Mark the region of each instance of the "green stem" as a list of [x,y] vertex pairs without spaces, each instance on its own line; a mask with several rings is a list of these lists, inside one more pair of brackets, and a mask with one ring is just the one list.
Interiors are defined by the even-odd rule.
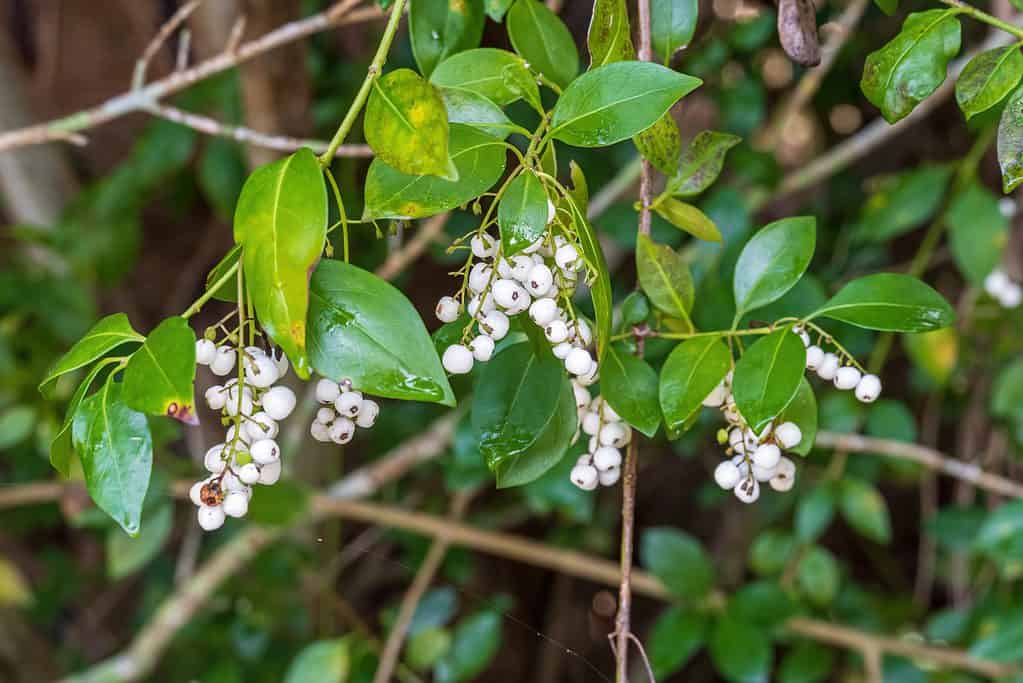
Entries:
[[397,32],[398,27],[406,5],[406,0],[395,0],[388,22],[375,55],[368,69],[367,74],[353,102],[329,144],[327,149],[319,158],[320,166],[325,167],[330,165],[339,147],[344,141],[366,101],[373,83],[380,74],[385,63],[389,51]]
[[1020,39],[1023,39],[1023,29],[1012,24],[1001,20],[960,0],[940,0],[945,4],[956,9],[960,13],[966,14],[977,20],[1002,30]]
[[340,191],[335,179],[329,169],[325,169],[325,174],[332,189],[338,209],[340,222],[342,228],[343,248],[343,259],[345,263],[349,263],[349,235],[347,214],[344,207]]
[[181,317],[187,319],[201,310],[202,306],[210,300],[219,289],[223,285],[231,279],[237,272],[239,265],[239,261],[236,261],[219,279],[207,288],[206,292],[190,305],[186,311],[182,313]]
[[[775,331],[776,327],[772,326],[747,329],[745,330],[723,330],[688,333],[680,332],[660,332],[654,331],[644,334],[645,337],[657,338],[673,340],[686,340],[698,338],[715,337],[735,337],[765,335],[769,334]],[[618,341],[629,338],[634,336],[632,332],[617,334],[611,338],[611,341]]]

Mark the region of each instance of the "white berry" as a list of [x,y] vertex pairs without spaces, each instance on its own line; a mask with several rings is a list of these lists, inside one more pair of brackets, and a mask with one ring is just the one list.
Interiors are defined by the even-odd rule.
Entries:
[[552,346],[553,355],[560,360],[565,360],[568,356],[576,347],[569,342],[565,341]]
[[213,341],[206,339],[200,339],[196,341],[195,347],[196,363],[202,365],[209,365],[215,359],[217,349]]
[[274,485],[280,478],[282,470],[282,465],[280,460],[263,465],[260,468],[260,475],[258,483],[265,485]]
[[759,498],[760,492],[760,486],[758,480],[748,477],[739,482],[733,490],[737,498],[744,503],[753,503]]
[[227,393],[223,386],[219,385],[215,385],[206,390],[204,397],[210,409],[219,411],[224,408],[227,400]]
[[578,263],[578,253],[575,247],[570,244],[566,244],[557,248],[555,255],[555,262],[561,270],[569,271],[574,270]]
[[470,342],[469,347],[476,361],[482,362],[486,362],[490,360],[493,354],[495,346],[495,342],[493,338],[487,335],[479,335]]
[[568,328],[565,322],[560,320],[552,320],[545,328],[545,337],[553,344],[559,344],[567,339],[569,334]]
[[526,292],[518,282],[512,279],[501,279],[493,284],[492,293],[496,304],[506,309],[515,307],[519,304],[523,297],[527,296]]
[[738,467],[729,460],[722,461],[715,469],[714,474],[715,482],[724,490],[734,489],[740,480],[741,474]]
[[800,428],[794,422],[785,422],[777,427],[774,431],[775,437],[777,441],[782,448],[789,449],[796,447],[802,440],[802,434]]
[[984,284],[985,291],[994,298],[1000,298],[1003,291],[1012,284],[1007,274],[1002,269],[995,269],[985,277]]
[[448,323],[453,322],[458,318],[460,306],[457,300],[449,296],[444,296],[439,300],[435,309],[436,316],[441,322]]
[[351,392],[342,393],[334,403],[335,409],[339,415],[343,415],[350,418],[357,416],[362,407],[363,399],[362,393],[357,391],[349,391]]
[[861,379],[862,375],[858,369],[850,366],[845,366],[837,370],[834,380],[835,387],[841,390],[848,390],[853,389],[857,386]]
[[597,435],[600,430],[601,419],[599,414],[595,412],[587,412],[583,417],[581,421],[581,426],[582,430],[585,434],[593,436]]
[[221,346],[216,349],[216,353],[210,364],[210,368],[213,373],[218,376],[226,376],[234,369],[236,360],[236,352],[233,348],[226,346]]
[[263,411],[271,418],[278,421],[286,419],[293,411],[297,403],[297,399],[293,391],[288,387],[279,385],[271,388],[262,396],[262,403]]
[[565,366],[567,371],[573,375],[584,375],[589,371],[592,362],[592,358],[587,350],[580,348],[574,348],[569,353],[565,359]]
[[770,486],[775,490],[781,492],[789,491],[794,486],[796,466],[789,458],[782,458],[775,472],[775,474],[769,481]]
[[878,376],[871,374],[863,376],[856,386],[855,395],[858,400],[865,403],[870,403],[876,400],[880,394],[882,389],[881,381]]
[[202,506],[201,494],[202,488],[207,484],[209,480],[200,480],[193,484],[189,491],[189,497],[195,506]]
[[375,401],[368,399],[364,399],[361,410],[355,421],[357,426],[361,428],[370,428],[374,425],[380,410],[379,406]]
[[806,367],[812,371],[817,370],[821,364],[824,358],[824,352],[822,348],[816,345],[811,345],[806,352]]
[[570,477],[571,481],[582,490],[594,490],[598,484],[599,478],[597,469],[591,465],[577,465],[571,470]]
[[330,441],[329,429],[327,424],[317,421],[313,421],[310,426],[310,435],[317,441],[322,442],[326,442]]
[[340,445],[348,444],[352,439],[355,431],[355,425],[353,421],[345,417],[338,417],[329,428],[329,433],[331,440]]
[[256,441],[250,447],[250,454],[253,460],[257,464],[262,465],[277,461],[280,457],[280,450],[277,442],[272,439],[267,438]]
[[510,327],[510,322],[508,316],[497,310],[487,313],[479,323],[481,330],[496,341],[498,341],[506,336]]
[[702,404],[707,407],[719,407],[723,405],[729,393],[728,388],[723,383],[719,383],[703,401]]
[[453,344],[444,351],[442,358],[442,364],[446,371],[452,374],[467,374],[472,370],[474,359],[472,352],[466,346],[459,344]]
[[243,484],[250,485],[256,483],[259,479],[260,473],[259,468],[256,463],[250,462],[239,468],[237,476]]
[[781,458],[781,453],[779,447],[773,444],[765,444],[756,448],[752,455],[752,461],[757,466],[766,469],[770,469],[775,467]]
[[223,459],[222,452],[223,454],[224,444],[217,444],[209,449],[204,456],[204,465],[207,470],[214,474],[218,474],[224,471],[226,464]]
[[556,301],[554,299],[545,297],[534,300],[530,306],[529,311],[529,316],[536,325],[543,327],[558,317],[560,311]]
[[817,374],[822,380],[829,381],[834,379],[838,371],[840,364],[838,356],[832,353],[826,353],[817,369]]
[[527,289],[533,296],[542,297],[549,291],[554,282],[554,277],[552,272],[549,267],[543,264],[537,264],[530,270],[529,275],[525,283]]
[[620,467],[614,467],[606,470],[598,470],[598,480],[601,485],[607,487],[612,486],[619,481],[621,473]]
[[478,293],[485,290],[490,280],[492,272],[492,268],[488,264],[481,262],[477,262],[470,271],[468,279],[468,286],[473,292]]
[[616,448],[608,446],[602,446],[593,453],[593,464],[597,469],[602,471],[620,467],[623,459],[620,451]]
[[326,378],[322,378],[317,383],[315,391],[315,395],[318,402],[325,404],[332,404],[340,394],[340,388],[336,382]]
[[248,350],[243,359],[243,363],[246,375],[246,382],[251,385],[257,388],[266,388],[270,386],[279,379],[279,375],[276,363],[270,358],[261,352],[258,356],[250,357]]
[[533,259],[529,256],[525,254],[517,254],[511,258],[511,274],[514,279],[520,282],[524,282],[528,277],[530,271],[534,265]]
[[481,233],[472,237],[470,244],[472,252],[477,258],[489,258],[494,254],[496,245],[494,239],[489,234]]
[[206,531],[213,531],[222,527],[226,519],[225,511],[221,505],[212,507],[203,505],[198,510],[197,514],[198,522],[201,528]]
[[239,492],[233,492],[225,496],[222,507],[226,515],[237,518],[243,517],[247,513],[248,507],[248,497],[245,493]]

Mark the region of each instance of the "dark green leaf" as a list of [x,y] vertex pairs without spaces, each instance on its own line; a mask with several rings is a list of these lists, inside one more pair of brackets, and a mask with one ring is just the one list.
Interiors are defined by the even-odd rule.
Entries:
[[814,312],[808,319],[820,316],[831,318],[869,329],[900,332],[920,332],[943,328],[953,324],[955,317],[954,311],[943,297],[922,281],[907,275],[888,273],[881,273],[863,277],[849,282],[821,308]]
[[130,409],[121,399],[121,385],[109,378],[100,390],[82,401],[75,413],[72,429],[74,447],[81,461],[87,488],[94,502],[128,533],[134,535],[139,529],[143,502],[148,488],[152,465],[152,439],[145,415]]
[[601,392],[614,411],[620,415],[625,421],[651,438],[657,431],[661,421],[661,412],[658,402],[658,373],[642,359],[611,346],[605,355],[605,359],[600,368]]
[[411,668],[415,670],[423,670],[432,667],[444,656],[449,652],[453,641],[451,633],[446,629],[434,627],[425,629],[413,634],[410,633],[405,658]]
[[733,294],[739,314],[749,312],[777,300],[795,285],[802,276],[810,262],[814,252],[816,235],[816,220],[812,217],[792,217],[773,222],[756,233],[744,247],[736,264],[733,281]]
[[109,531],[106,538],[107,575],[111,578],[119,579],[134,573],[149,563],[160,551],[170,535],[173,525],[173,505],[166,503],[158,506],[146,519],[146,524],[142,526],[137,536],[128,536],[115,529]]
[[832,554],[821,546],[813,546],[806,551],[800,560],[797,569],[797,576],[800,587],[804,594],[813,602],[819,605],[826,605],[834,599],[839,587],[839,573],[837,564]]
[[883,179],[879,190],[870,196],[859,219],[859,225],[856,238],[874,242],[886,242],[917,227],[933,216],[944,200],[945,190],[953,171],[950,165],[925,165],[917,169]]
[[1020,87],[1012,94],[1003,111],[1000,120],[997,133],[997,154],[1002,175],[1003,185],[1003,190],[1006,194],[1017,188],[1023,181],[1023,87]]
[[741,142],[741,138],[735,135],[708,130],[698,133],[683,153],[678,164],[678,170],[667,183],[664,193],[682,197],[694,196],[706,190],[720,175],[727,152]]
[[695,206],[678,200],[668,196],[654,205],[656,212],[661,216],[678,228],[701,240],[722,243],[722,236],[714,222]]
[[826,485],[818,485],[808,494],[801,499],[798,504],[795,517],[795,530],[799,540],[805,543],[813,543],[830,524],[834,516],[835,508],[835,497],[832,488]]
[[999,371],[992,389],[990,405],[992,414],[998,417],[1008,419],[1023,419],[1023,356],[1012,362]]
[[542,183],[534,173],[527,169],[520,173],[508,186],[498,206],[498,221],[502,243],[503,257],[508,258],[518,253],[540,238],[546,233],[548,214],[548,198]]
[[484,672],[499,651],[501,640],[502,615],[494,609],[475,613],[461,621],[455,629],[452,648],[434,669],[435,680],[439,683],[461,683],[480,679],[477,677]]
[[538,88],[522,58],[508,51],[492,48],[479,48],[458,53],[440,63],[429,78],[431,82],[440,87],[468,90],[480,94],[502,107],[522,98],[532,103],[539,103]]
[[779,683],[815,683],[826,679],[832,671],[834,664],[834,656],[831,650],[811,641],[799,641],[786,655],[783,659],[779,669]]
[[1008,663],[1019,665],[1019,645],[1023,640],[1023,615],[1018,608],[1012,611],[984,620],[979,630],[982,635],[969,649],[969,654],[976,658]]
[[501,108],[492,101],[481,95],[470,90],[451,88],[441,88],[440,93],[443,99],[447,112],[447,116],[450,123],[459,123],[474,127],[487,134],[499,139],[504,139],[512,132],[522,132],[521,128],[510,120]]
[[325,242],[328,215],[326,187],[317,158],[307,147],[290,156],[257,169],[247,180],[238,203],[234,225],[235,241],[241,245],[246,288],[255,308],[260,323],[269,337],[286,352],[297,375],[306,380],[309,376],[309,364],[306,349],[306,318],[309,301],[309,274],[321,255]]
[[759,433],[767,424],[786,409],[796,395],[805,371],[806,351],[801,339],[787,325],[759,340],[748,348],[736,364],[732,386],[737,408],[755,432]]
[[666,245],[656,244],[648,235],[640,234],[637,239],[636,259],[638,276],[641,287],[653,305],[670,316],[690,324],[689,312],[692,308],[694,297],[694,286],[688,266],[682,256]]
[[846,522],[864,536],[879,543],[887,544],[891,538],[891,525],[887,506],[883,498],[874,486],[864,481],[853,478],[842,479],[839,489],[839,507]]
[[451,181],[431,176],[410,176],[395,170],[379,159],[373,159],[367,176],[365,189],[366,203],[362,220],[389,218],[420,218],[447,211],[473,199],[492,187],[502,175],[505,166],[506,154],[502,141],[466,125],[451,124],[451,158],[458,171],[458,181]]
[[762,576],[778,574],[785,568],[796,546],[794,539],[790,533],[774,529],[767,529],[759,534],[752,544],[750,551],[749,563],[752,570]]
[[419,315],[405,296],[393,286],[369,272],[337,260],[323,260],[314,271],[310,287],[311,297],[309,316],[309,349],[312,366],[321,375],[339,381],[347,378],[360,390],[375,395],[398,399],[426,401],[454,405],[454,396],[433,344]]
[[195,350],[196,338],[186,319],[176,316],[165,320],[152,331],[143,344],[130,358],[125,369],[123,381],[123,400],[130,408],[148,414],[168,416],[190,425],[198,424],[194,398],[194,380],[196,371]]
[[890,16],[894,15],[898,8],[898,0],[874,0],[874,4],[887,15]]
[[923,100],[936,90],[945,79],[948,63],[960,50],[961,30],[956,9],[936,9],[909,14],[900,32],[893,40],[867,57],[860,86],[869,101],[879,108],[887,122],[893,123],[905,117]]
[[317,641],[305,647],[294,659],[288,669],[283,683],[308,683],[312,681],[319,683],[344,683],[348,680],[350,668],[350,646],[347,639]]
[[[241,245],[235,244],[206,276],[205,287],[207,291],[223,279],[239,261],[241,257]],[[219,286],[212,297],[218,300],[233,303],[237,302],[237,281],[235,277],[229,277]]]
[[633,141],[641,155],[663,174],[670,176],[677,171],[681,149],[681,136],[677,123],[669,110],[664,114],[650,127],[634,136]]
[[772,657],[772,647],[766,631],[730,615],[726,614],[715,623],[709,642],[709,652],[716,669],[725,679],[734,683],[768,683]]
[[985,277],[1001,264],[1002,256],[1008,244],[1009,223],[998,208],[998,198],[986,189],[978,182],[974,182],[956,196],[946,212],[945,220],[949,233],[949,240],[953,255],[961,271],[974,286],[982,288]]
[[220,138],[211,138],[206,142],[197,173],[196,179],[207,200],[220,220],[229,222],[231,218],[246,175],[245,161],[239,144],[231,140]]
[[413,53],[420,72],[428,78],[437,64],[452,54],[479,46],[485,20],[483,4],[477,0],[410,0],[409,15],[409,30]]
[[404,174],[438,176],[452,181],[458,179],[458,172],[448,155],[449,131],[446,109],[439,92],[435,87],[410,69],[397,69],[375,80],[366,106],[364,130],[366,139],[378,159]]
[[798,609],[795,603],[781,586],[779,581],[771,580],[760,580],[748,583],[737,590],[729,599],[727,608],[730,615],[749,624],[772,631],[776,630],[797,613]]
[[707,629],[707,617],[691,608],[683,606],[674,606],[669,608],[660,615],[654,625],[648,639],[647,647],[652,669],[658,680],[665,679],[682,669],[698,650],[703,646]]
[[102,370],[110,364],[101,362],[94,365],[85,376],[75,391],[68,405],[64,420],[60,429],[52,440],[50,448],[50,461],[52,466],[65,477],[70,476],[70,465],[74,452],[72,436],[73,420],[78,407],[85,398],[95,379]]
[[27,405],[14,405],[0,411],[0,450],[6,450],[25,440],[35,428],[37,415],[34,407]]
[[1001,102],[1018,85],[1023,74],[1023,57],[1017,44],[985,51],[970,60],[961,73],[955,87],[956,100],[967,119],[987,110]]
[[52,398],[53,389],[59,377],[69,372],[85,367],[121,345],[130,342],[142,343],[145,338],[133,329],[126,315],[122,313],[116,313],[101,319],[66,353],[55,363],[39,386],[40,392],[48,398]]
[[505,20],[509,38],[516,52],[528,62],[531,68],[562,88],[567,87],[579,72],[579,58],[573,37],[561,19],[543,3],[536,0],[516,0],[508,12]]
[[625,0],[595,0],[587,37],[587,42],[591,58],[590,69],[610,63],[632,59],[636,56],[631,37],[628,10]]
[[551,128],[554,137],[574,146],[587,147],[606,146],[633,136],[653,125],[679,99],[700,85],[700,80],[651,63],[630,61],[607,64],[583,74],[566,89],[555,107],[552,115]]
[[577,167],[573,167],[573,180],[575,184],[575,190],[568,203],[577,237],[590,274],[590,294],[596,318],[596,330],[595,334],[598,360],[602,362],[611,336],[613,307],[611,283],[607,265],[601,245],[595,230],[586,218],[583,208],[578,204],[580,191],[586,187],[580,170],[578,175],[574,172]]
[[485,11],[490,18],[496,22],[501,22],[514,0],[484,0]]
[[733,356],[719,337],[708,336],[691,339],[677,345],[667,359],[661,371],[659,393],[661,407],[667,424],[671,429],[678,430],[697,412],[705,399],[722,380],[731,368]]
[[782,413],[778,421],[779,424],[786,422],[794,422],[800,429],[803,438],[795,447],[787,449],[789,452],[804,456],[808,455],[813,446],[818,429],[818,408],[813,389],[804,376],[799,385],[796,395]]
[[699,4],[698,0],[652,0],[650,5],[651,19],[651,41],[655,59],[667,66],[675,52],[687,46],[692,39],[697,24]]
[[713,587],[715,572],[710,560],[697,539],[677,529],[666,527],[654,527],[643,532],[640,545],[640,555],[643,566],[661,581],[669,591],[679,598],[694,601],[705,595]]

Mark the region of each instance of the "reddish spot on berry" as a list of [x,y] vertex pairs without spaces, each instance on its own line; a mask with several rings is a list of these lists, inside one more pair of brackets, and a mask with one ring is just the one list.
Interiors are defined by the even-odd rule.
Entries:
[[203,504],[211,507],[219,505],[223,502],[224,494],[219,481],[211,481],[203,486],[200,491],[199,497]]

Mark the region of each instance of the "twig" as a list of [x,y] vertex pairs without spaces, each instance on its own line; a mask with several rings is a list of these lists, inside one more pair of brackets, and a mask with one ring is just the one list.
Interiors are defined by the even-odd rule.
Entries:
[[404,270],[410,263],[414,261],[432,244],[437,241],[444,229],[450,217],[450,213],[443,213],[432,217],[420,224],[413,238],[400,249],[389,254],[384,262],[377,268],[376,273],[379,277],[390,280]]
[[131,84],[132,90],[137,90],[143,87],[148,66],[151,61],[173,33],[178,29],[199,6],[203,0],[191,0],[179,8],[169,20],[162,25],[145,49],[136,64]]
[[379,18],[382,12],[374,6],[353,11],[359,0],[342,0],[327,10],[287,24],[258,38],[241,45],[234,52],[226,52],[206,60],[189,69],[175,73],[140,88],[114,97],[97,106],[57,119],[0,134],[0,152],[20,147],[58,140],[81,139],[80,132],[114,120],[127,114],[144,110],[147,106],[203,80],[234,67],[268,51],[311,35],[339,26]]

